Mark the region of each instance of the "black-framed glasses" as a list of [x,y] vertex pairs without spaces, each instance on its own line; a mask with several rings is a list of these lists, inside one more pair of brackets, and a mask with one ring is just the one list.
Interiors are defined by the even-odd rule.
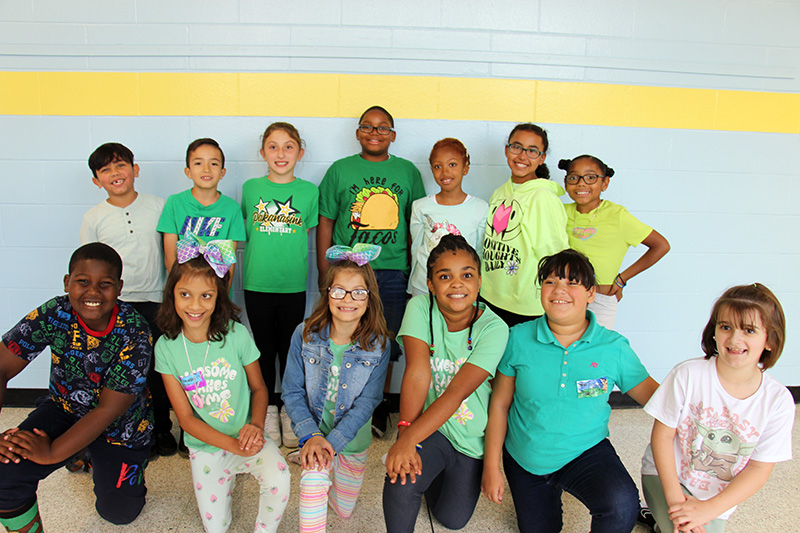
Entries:
[[565,183],[572,185],[577,185],[581,179],[588,185],[594,184],[597,180],[605,177],[605,176],[593,174],[580,175],[576,174],[568,174],[565,178]]
[[339,287],[329,287],[328,290],[329,295],[332,299],[339,300],[343,300],[348,293],[351,297],[354,301],[362,301],[367,300],[369,293],[369,289],[356,289],[349,291]]
[[541,151],[535,148],[526,148],[520,144],[516,143],[511,144],[507,144],[506,146],[511,154],[518,155],[525,151],[528,158],[533,160],[541,156],[544,152]]
[[378,134],[383,135],[387,135],[394,131],[393,128],[386,126],[373,126],[369,124],[359,124],[358,129],[360,131],[363,133],[368,134],[373,132],[373,130],[377,130]]

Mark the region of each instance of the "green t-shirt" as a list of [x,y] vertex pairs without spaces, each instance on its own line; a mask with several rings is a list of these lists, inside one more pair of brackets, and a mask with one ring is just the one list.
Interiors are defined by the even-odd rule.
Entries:
[[264,177],[247,180],[243,186],[241,208],[245,223],[247,242],[244,255],[243,278],[243,289],[252,291],[274,293],[287,293],[302,292],[306,290],[308,271],[308,231],[318,224],[318,204],[319,192],[316,185],[298,178],[287,184],[277,184]]
[[652,232],[652,228],[641,222],[628,212],[626,208],[604,199],[595,210],[586,214],[579,213],[575,203],[564,205],[567,216],[567,230],[570,247],[583,253],[589,258],[595,270],[597,283],[601,285],[613,284],[629,246],[637,246]]
[[[185,349],[183,335],[171,340],[162,335],[156,345],[156,372],[173,376],[180,381],[195,371],[202,370],[205,387],[185,391],[195,416],[213,428],[228,436],[237,437],[242,427],[250,421],[250,392],[244,367],[258,360],[260,354],[246,328],[240,323],[232,322],[231,327],[223,342],[211,342],[206,356],[207,343],[194,343],[187,340]],[[187,447],[213,453],[219,449],[185,433],[184,439]],[[200,408],[192,399],[195,393],[203,401]]]
[[357,154],[336,161],[328,169],[320,185],[320,215],[335,221],[332,244],[352,246],[359,242],[380,245],[382,249],[379,257],[370,263],[376,270],[409,270],[407,254],[408,242],[408,225],[413,201],[426,195],[419,170],[410,161],[394,156],[383,162],[369,162]]
[[182,192],[171,195],[166,202],[157,226],[159,232],[169,234],[175,234],[182,237],[190,232],[206,241],[217,239],[231,239],[235,241],[245,241],[245,232],[240,209],[235,200],[223,194],[213,204],[206,206],[197,201],[191,193],[191,188]]
[[[333,424],[339,387],[340,370],[344,352],[353,344],[339,345],[329,340],[329,346],[334,356],[329,370],[326,397],[320,427],[321,432],[327,436],[334,428]],[[347,455],[362,453],[367,450],[372,441],[371,426],[371,416],[367,421],[359,430],[353,440],[348,443],[341,453]]]
[[[484,435],[487,422],[491,388],[488,380],[494,377],[495,371],[505,349],[508,336],[508,326],[483,303],[478,306],[484,311],[472,327],[473,350],[469,351],[467,345],[469,329],[449,333],[444,319],[437,306],[433,305],[434,354],[430,361],[431,369],[431,381],[425,404],[425,410],[443,393],[463,364],[468,362],[488,372],[489,376],[461,405],[456,412],[438,429],[458,451],[470,457],[481,459],[484,454]],[[430,344],[429,307],[429,295],[418,295],[409,301],[398,336],[402,344],[402,336],[410,336]]]

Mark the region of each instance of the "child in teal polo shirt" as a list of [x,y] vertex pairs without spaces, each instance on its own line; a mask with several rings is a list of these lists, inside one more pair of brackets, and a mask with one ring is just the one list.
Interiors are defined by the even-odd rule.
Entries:
[[511,328],[507,347],[496,374],[487,428],[483,490],[489,499],[497,503],[502,499],[504,487],[500,466],[501,456],[516,510],[520,531],[561,531],[561,495],[564,490],[574,495],[588,507],[592,515],[592,531],[629,533],[635,525],[639,508],[637,488],[608,439],[609,404],[608,395],[616,385],[643,406],[658,386],[650,376],[624,336],[597,325],[594,314],[586,308],[595,296],[594,269],[586,257],[575,250],[566,250],[540,260],[538,272],[544,316]]

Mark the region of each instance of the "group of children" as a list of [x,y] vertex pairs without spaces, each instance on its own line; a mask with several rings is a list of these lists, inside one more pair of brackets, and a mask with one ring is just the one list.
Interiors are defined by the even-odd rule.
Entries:
[[[572,205],[559,201],[565,190],[549,179],[547,131],[533,124],[517,124],[504,147],[512,177],[486,202],[462,190],[471,160],[463,143],[450,137],[435,143],[428,160],[440,192],[427,196],[415,165],[388,152],[396,134],[392,115],[377,105],[361,115],[355,134],[362,152],[333,163],[318,187],[293,175],[305,147],[294,125],[277,121],[264,131],[260,152],[270,171],[243,184],[241,205],[217,191],[225,172],[224,154],[214,139],[197,139],[187,148],[185,172],[193,187],[164,201],[133,189],[139,170],[129,149],[113,142],[99,147],[89,159],[94,181],[109,197],[86,214],[65,281],[66,294],[44,303],[3,336],[0,346],[0,408],[8,381],[49,345],[52,353],[50,393],[19,427],[6,430],[0,448],[0,523],[13,532],[41,529],[36,496],[37,482],[77,456],[92,464],[99,515],[116,524],[129,523],[137,517],[145,502],[144,472],[149,456],[175,453],[168,412],[171,404],[179,422],[205,531],[226,531],[231,521],[231,494],[237,473],[251,473],[261,484],[256,531],[276,531],[290,495],[290,475],[279,445],[298,447],[301,531],[324,531],[328,504],[344,519],[352,514],[363,481],[372,433],[386,432],[386,392],[393,362],[405,353],[397,439],[385,458],[384,515],[387,531],[413,531],[423,494],[433,515],[449,529],[466,526],[482,491],[495,504],[504,499],[503,463],[521,531],[560,531],[562,490],[576,495],[592,512],[592,531],[631,531],[639,512],[638,489],[608,441],[609,395],[616,384],[656,418],[641,474],[645,497],[661,530],[720,531],[733,508],[764,484],[775,462],[790,459],[794,405],[788,391],[764,372],[779,358],[786,334],[782,309],[771,291],[759,284],[731,288],[717,301],[702,338],[706,357],[677,365],[659,388],[622,335],[612,331],[618,302],[629,279],[656,263],[670,249],[665,237],[601,196],[615,171],[589,154],[558,162]],[[241,324],[230,295],[237,243],[246,241],[242,278],[252,335]],[[320,298],[305,322],[309,230],[315,226]],[[628,247],[643,242],[649,250],[620,272]]]

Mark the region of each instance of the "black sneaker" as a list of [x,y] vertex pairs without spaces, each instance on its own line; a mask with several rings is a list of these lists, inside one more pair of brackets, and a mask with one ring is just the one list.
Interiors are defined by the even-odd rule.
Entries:
[[656,522],[649,508],[641,506],[637,518],[637,523],[649,531],[654,532],[656,531]]
[[158,456],[173,456],[178,450],[178,445],[171,432],[155,433],[154,441],[151,450],[151,457]]
[[73,457],[65,464],[65,468],[69,471],[74,473],[82,470],[84,472],[89,472],[91,468],[91,461],[88,453],[88,449],[84,449]]
[[378,405],[373,412],[372,421],[372,431],[378,438],[382,438],[386,433],[390,412],[389,403],[387,399],[383,399]]
[[178,443],[178,452],[181,457],[185,458],[189,458],[189,452],[188,448],[185,444],[184,439],[184,432],[182,428],[180,432],[180,437]]

